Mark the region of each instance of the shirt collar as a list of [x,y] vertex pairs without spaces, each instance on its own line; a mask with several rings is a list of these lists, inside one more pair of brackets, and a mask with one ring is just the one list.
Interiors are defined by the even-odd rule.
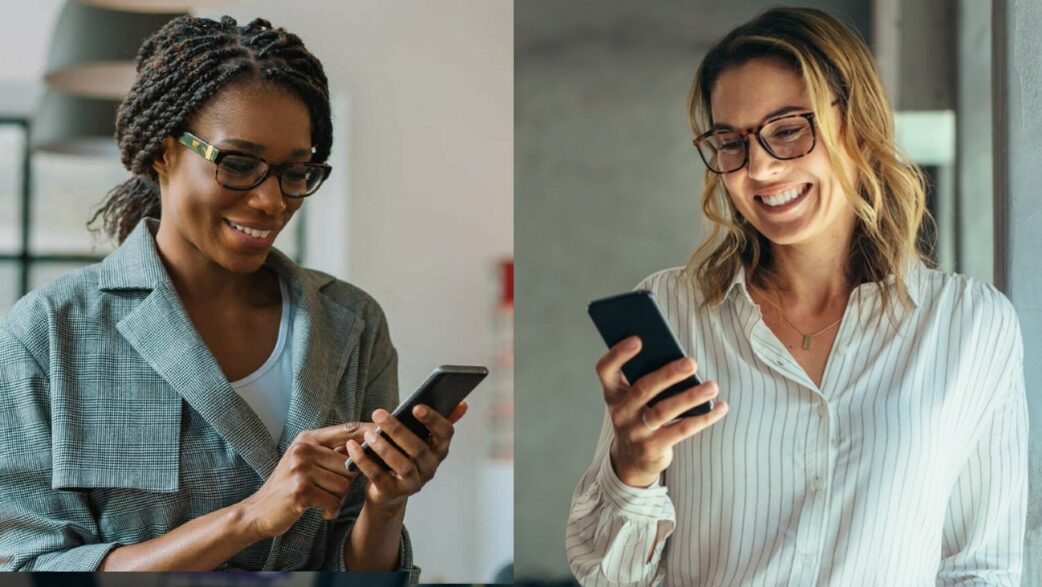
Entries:
[[743,295],[750,304],[755,305],[749,293],[746,275],[747,270],[742,264],[737,271],[730,284],[726,289],[724,299],[728,299],[733,295]]
[[[904,272],[904,278],[906,290],[913,305],[917,307],[921,303],[922,289],[922,282],[926,275],[927,269],[921,260],[914,258],[909,261]],[[728,299],[735,295],[743,295],[749,303],[755,305],[750,295],[746,276],[747,268],[741,265],[725,291],[724,299]],[[859,286],[854,290],[862,290],[862,294],[877,294],[881,291],[876,283],[867,283]],[[888,285],[893,285],[897,280],[892,273],[887,279]]]

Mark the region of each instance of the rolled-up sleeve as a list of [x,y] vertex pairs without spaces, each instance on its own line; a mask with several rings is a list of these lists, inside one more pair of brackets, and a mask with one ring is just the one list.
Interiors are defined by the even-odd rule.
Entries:
[[990,358],[995,366],[992,378],[995,386],[989,391],[995,398],[995,409],[984,423],[980,438],[964,465],[950,498],[943,535],[942,557],[937,576],[937,585],[952,586],[1020,586],[1027,507],[1028,447],[1028,413],[1023,365],[1023,345],[1015,314],[1010,307],[1001,321],[1006,336],[991,346],[996,352]]
[[119,543],[103,543],[100,539],[96,519],[92,512],[88,494],[74,491],[60,491],[52,488],[51,433],[49,414],[49,379],[46,371],[26,346],[7,327],[0,327],[0,448],[0,528],[0,569],[15,571],[96,571],[105,557]]
[[675,510],[666,488],[657,483],[649,488],[633,488],[619,480],[610,462],[610,449],[613,439],[613,430],[606,413],[593,463],[582,478],[573,495],[567,529],[566,543],[567,555],[571,569],[579,583],[585,587],[648,586],[657,584],[664,576],[663,549],[675,526]]

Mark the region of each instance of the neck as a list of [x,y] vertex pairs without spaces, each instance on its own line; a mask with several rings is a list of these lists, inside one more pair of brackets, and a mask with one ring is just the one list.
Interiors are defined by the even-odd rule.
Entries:
[[844,307],[854,286],[847,273],[850,245],[853,234],[853,229],[842,234],[797,245],[771,245],[775,269],[785,285],[783,290],[779,292],[784,307],[794,314],[801,315],[812,314],[817,315],[826,314],[837,306]]
[[258,278],[262,278],[262,270],[249,274],[239,274],[228,271],[195,249],[189,246],[182,246],[166,232],[162,223],[156,235],[157,251],[174,286],[183,303],[187,306],[193,306],[202,303],[210,307],[221,307],[228,308],[251,303],[263,289],[257,287]]

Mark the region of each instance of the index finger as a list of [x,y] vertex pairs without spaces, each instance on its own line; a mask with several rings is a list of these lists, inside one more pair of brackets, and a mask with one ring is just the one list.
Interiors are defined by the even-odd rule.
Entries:
[[599,359],[596,366],[596,372],[606,390],[609,386],[613,389],[630,384],[625,378],[621,371],[623,365],[638,354],[642,346],[642,341],[636,336],[631,336],[611,347],[608,352]]
[[451,438],[454,433],[454,425],[463,415],[467,410],[467,404],[464,402],[460,402],[447,417],[442,415],[429,406],[421,404],[413,408],[413,413],[437,440]]
[[377,426],[369,422],[347,422],[326,427],[302,432],[298,438],[305,441],[324,446],[332,449],[353,439],[360,443],[366,431],[373,429]]

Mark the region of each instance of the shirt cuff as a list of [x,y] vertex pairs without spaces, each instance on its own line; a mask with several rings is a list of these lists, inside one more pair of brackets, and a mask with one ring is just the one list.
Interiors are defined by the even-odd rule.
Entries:
[[620,480],[613,469],[610,456],[606,455],[597,474],[597,480],[602,490],[604,499],[622,514],[633,517],[658,521],[665,520],[672,520],[674,516],[674,510],[671,501],[668,496],[668,489],[662,485],[659,477],[650,487],[640,488],[629,486]]
[[[394,573],[407,573],[410,584],[417,584],[421,569],[413,564],[411,541],[407,530],[403,525],[399,547],[399,556]],[[333,563],[331,570],[338,572],[351,572],[346,567],[345,550],[354,525],[354,522],[339,531],[331,542],[336,546]]]

